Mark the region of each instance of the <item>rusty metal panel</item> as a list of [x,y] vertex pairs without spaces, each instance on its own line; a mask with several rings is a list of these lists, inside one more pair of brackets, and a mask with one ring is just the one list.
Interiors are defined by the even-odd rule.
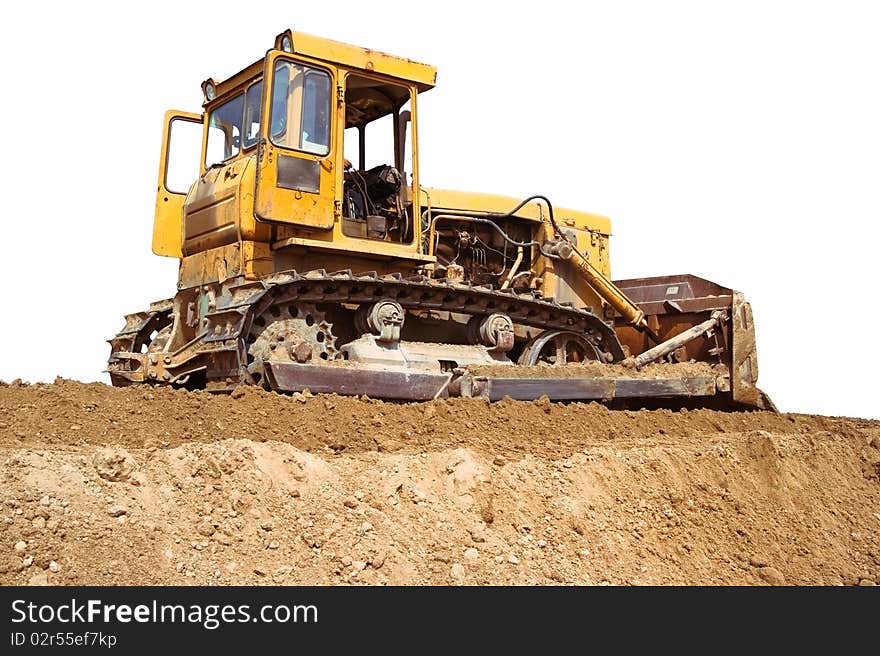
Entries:
[[731,295],[721,295],[691,299],[670,299],[662,301],[639,302],[639,307],[648,315],[682,314],[707,312],[730,308],[732,300]]
[[710,396],[716,393],[715,379],[710,377],[655,379],[585,378],[506,378],[486,377],[474,379],[471,394],[476,397],[488,398],[493,401],[501,399],[506,396],[518,400],[531,400],[546,395],[552,400],[611,400],[617,398],[652,398]]
[[758,378],[758,366],[755,339],[753,316],[750,304],[746,302],[743,293],[735,292],[733,297],[732,316],[733,336],[731,372],[732,392],[733,399],[737,402],[762,408],[761,393],[756,386]]
[[[648,324],[661,340],[666,340],[708,319],[711,312],[719,310],[730,310],[733,300],[732,290],[700,277],[688,274],[648,277],[614,281],[618,286],[637,303],[647,316]],[[691,360],[729,363],[729,323],[725,323],[713,338],[697,339],[683,347],[679,357],[681,361]],[[615,328],[621,343],[625,345],[634,356],[655,346],[656,342],[627,325],[624,317],[616,316]]]
[[732,295],[732,290],[705,279],[689,274],[658,276],[614,281],[627,295],[637,303],[661,302],[667,300],[680,300]]
[[286,189],[311,193],[318,193],[320,189],[320,165],[318,161],[283,155],[279,155],[277,166],[277,186]]

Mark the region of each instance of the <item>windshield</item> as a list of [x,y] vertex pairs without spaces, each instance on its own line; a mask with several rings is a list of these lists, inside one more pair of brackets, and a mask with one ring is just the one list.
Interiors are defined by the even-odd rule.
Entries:
[[331,104],[330,99],[331,79],[326,72],[300,64],[284,61],[276,63],[272,94],[271,138],[276,145],[319,155],[329,154]]

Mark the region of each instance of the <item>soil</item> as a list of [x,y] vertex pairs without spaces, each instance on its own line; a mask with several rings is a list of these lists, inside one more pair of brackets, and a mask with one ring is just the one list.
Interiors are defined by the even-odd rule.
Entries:
[[848,418],[700,410],[612,411],[599,404],[457,400],[402,404],[335,396],[279,395],[248,388],[229,397],[145,387],[121,388],[59,380],[50,385],[0,384],[0,584],[27,584],[789,584],[870,585],[880,582],[880,422]]

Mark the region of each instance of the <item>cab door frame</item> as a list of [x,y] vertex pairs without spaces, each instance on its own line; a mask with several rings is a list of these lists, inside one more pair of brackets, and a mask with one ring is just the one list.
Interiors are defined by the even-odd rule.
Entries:
[[[169,190],[166,181],[173,123],[178,120],[198,124],[204,128],[204,115],[176,110],[167,110],[164,116],[164,122],[158,176],[152,243],[152,250],[156,255],[183,258],[183,205],[188,193]],[[203,160],[204,142],[198,153]],[[199,171],[203,170],[203,163],[199,161]]]
[[[318,230],[332,230],[340,207],[337,196],[338,145],[339,139],[337,134],[342,108],[338,93],[338,70],[312,58],[271,49],[266,56],[263,75],[264,87],[254,195],[254,216],[258,221]],[[276,64],[283,61],[307,66],[327,74],[329,78],[329,146],[327,154],[321,155],[276,144],[271,140],[272,104],[274,93]]]

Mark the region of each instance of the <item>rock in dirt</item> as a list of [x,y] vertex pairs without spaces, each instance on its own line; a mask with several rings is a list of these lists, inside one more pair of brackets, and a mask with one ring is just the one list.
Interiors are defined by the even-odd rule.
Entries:
[[486,540],[486,532],[484,528],[480,525],[476,525],[468,529],[471,538],[474,543],[484,543]]
[[206,537],[210,537],[215,533],[215,529],[213,525],[210,521],[204,520],[197,525],[196,529],[199,534]]
[[49,586],[48,575],[46,572],[39,572],[32,575],[28,580],[27,585],[32,586]]
[[785,577],[781,572],[773,567],[767,566],[759,569],[759,576],[766,582],[771,585],[785,585]]
[[99,476],[106,480],[114,482],[122,482],[128,480],[135,468],[136,464],[134,458],[127,452],[121,449],[115,448],[100,448],[95,453],[92,460],[94,466]]

